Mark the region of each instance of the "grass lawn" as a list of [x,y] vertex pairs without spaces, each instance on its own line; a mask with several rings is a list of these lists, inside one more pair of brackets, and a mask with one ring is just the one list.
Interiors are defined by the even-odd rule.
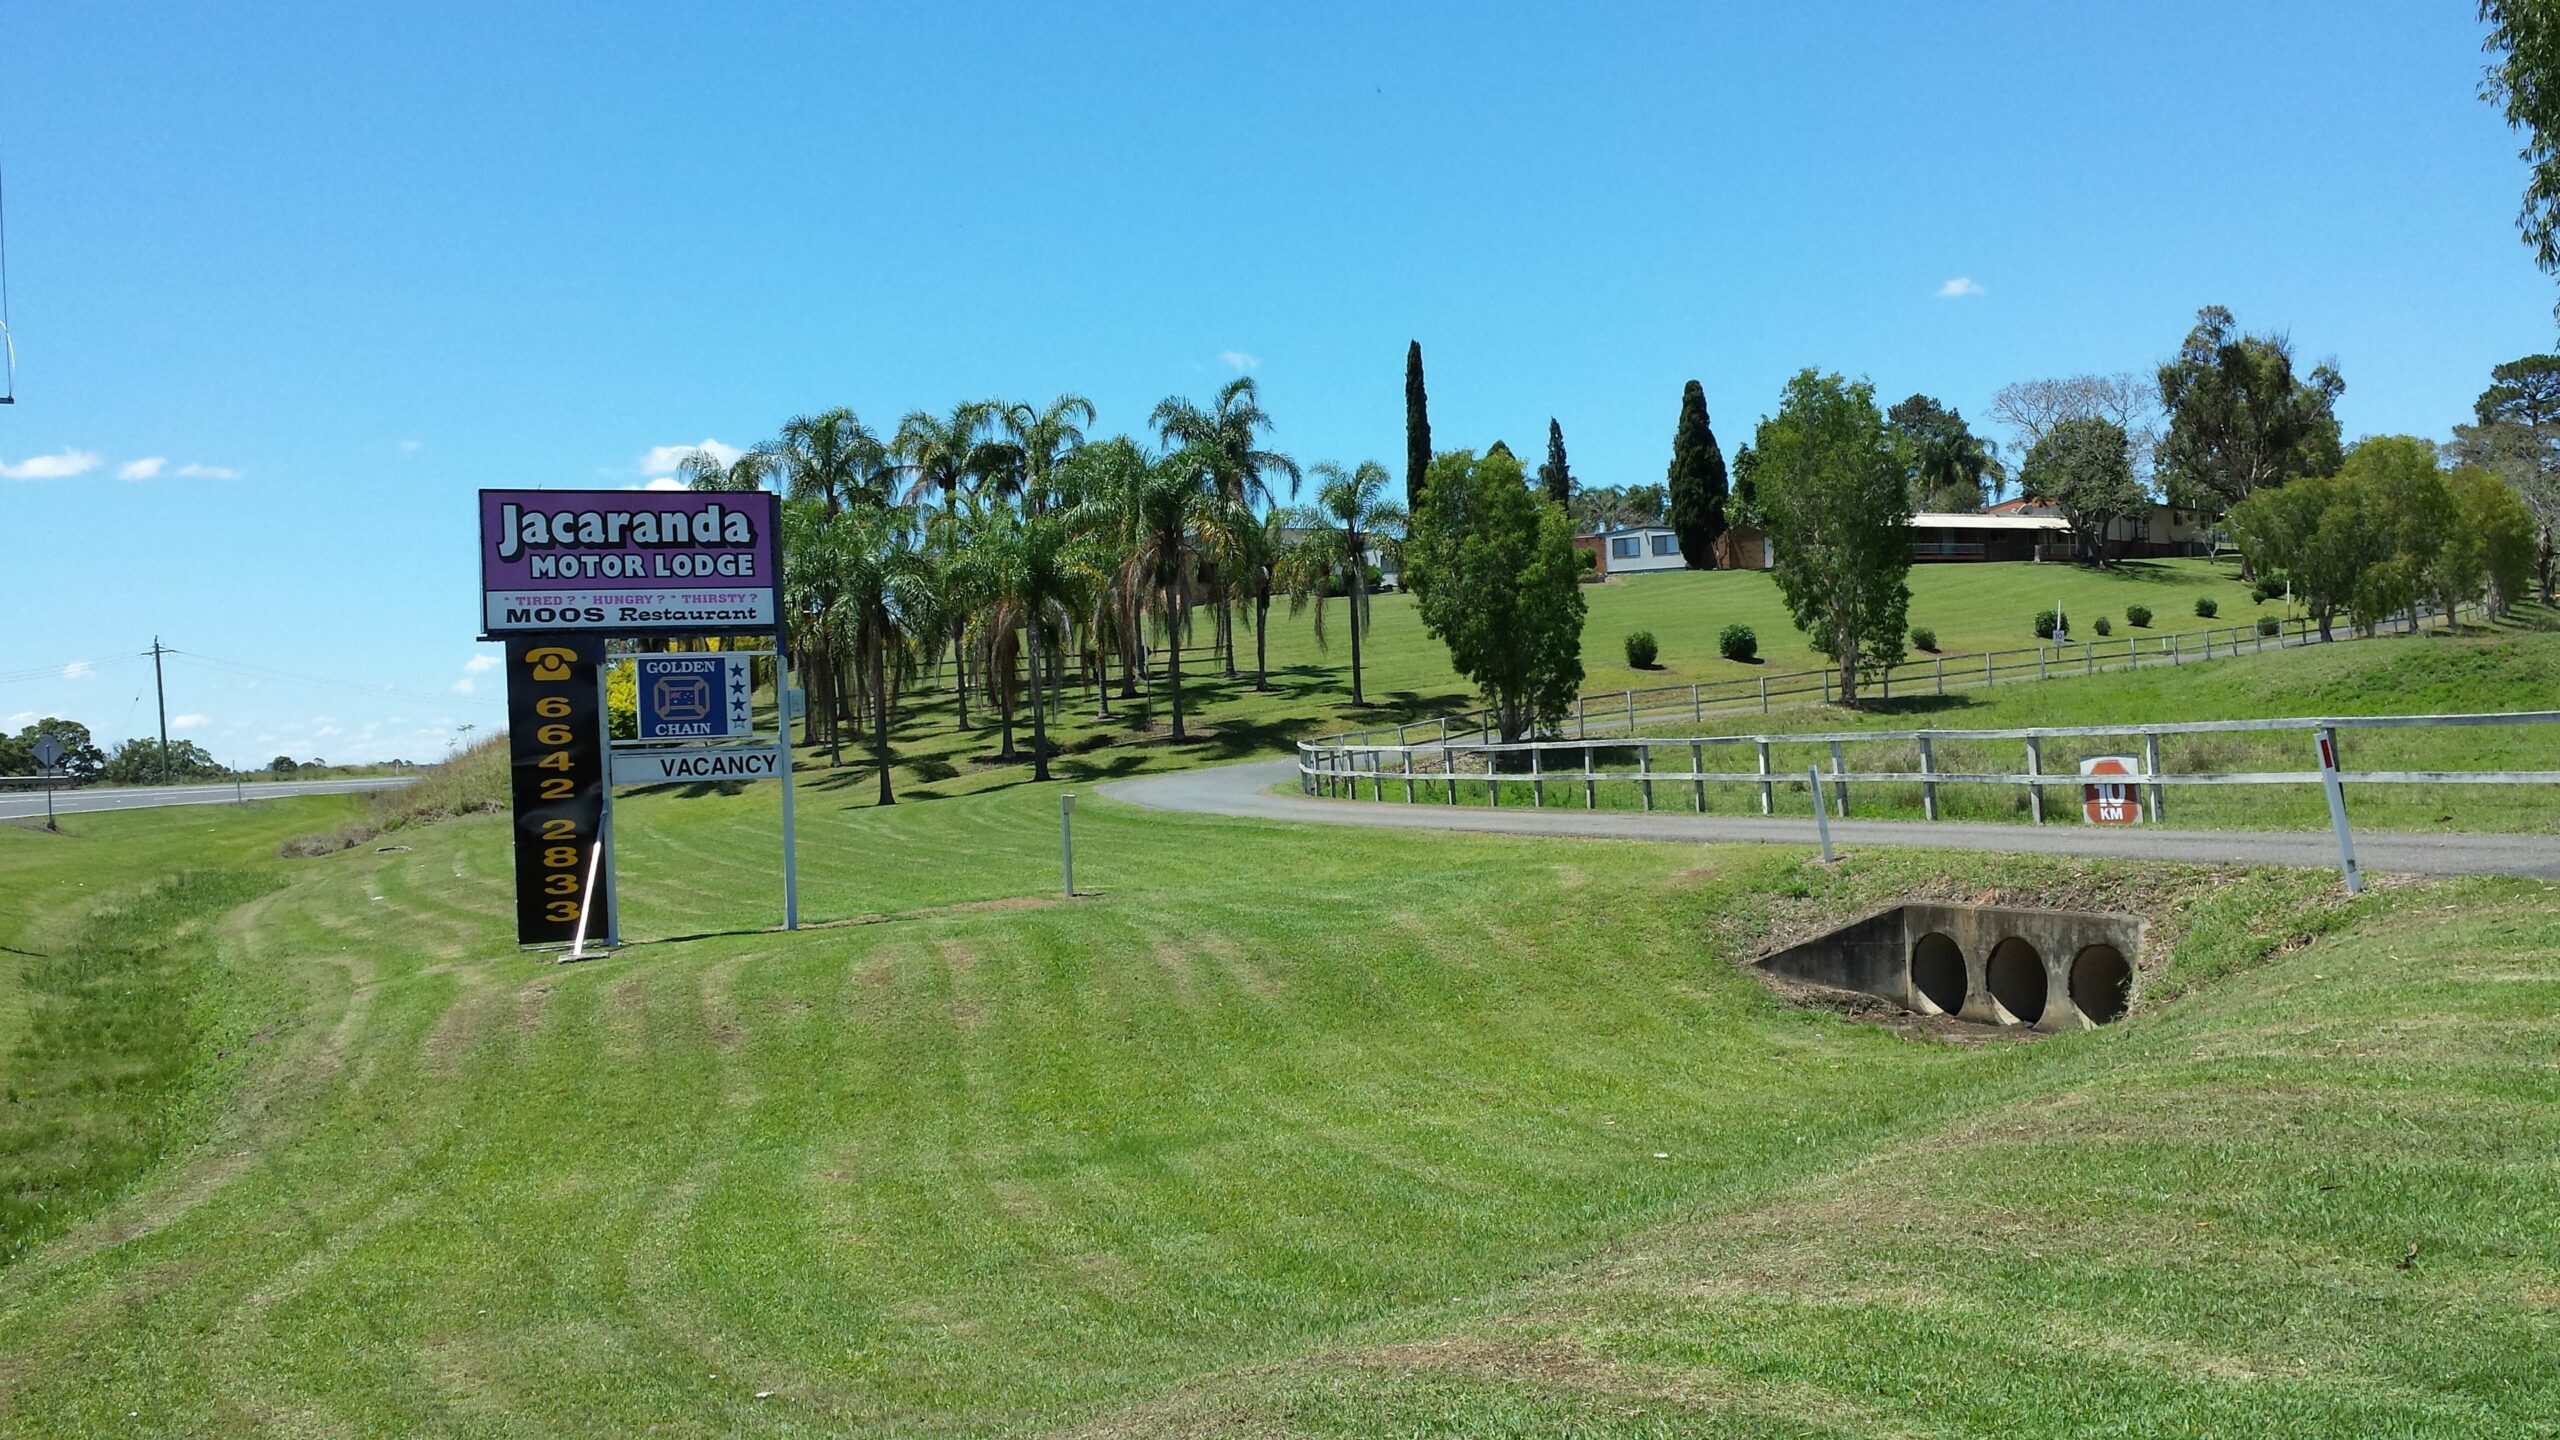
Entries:
[[[1330,616],[1331,649],[1315,645],[1312,617],[1274,609],[1269,634],[1270,689],[1252,687],[1252,631],[1239,631],[1243,673],[1231,680],[1206,646],[1214,628],[1207,613],[1198,614],[1184,660],[1189,745],[1169,745],[1170,703],[1163,693],[1112,702],[1113,719],[1099,719],[1097,696],[1076,688],[1050,728],[1059,777],[1087,782],[1169,765],[1199,764],[1284,751],[1299,738],[1449,714],[1481,703],[1449,667],[1445,647],[1423,631],[1409,595],[1377,596],[1372,633],[1364,643],[1364,707],[1349,706],[1348,648],[1339,604]],[[1789,622],[1770,577],[1760,572],[1680,572],[1585,587],[1590,607],[1583,644],[1587,692],[1760,675],[1821,665]],[[2157,613],[2149,636],[2236,625],[2283,607],[2254,605],[2229,564],[2164,560],[2103,572],[2076,566],[2013,564],[1917,566],[1912,573],[1914,624],[1933,624],[1947,654],[2033,646],[2032,613],[2061,600],[2086,621],[2139,602]],[[893,723],[894,779],[901,798],[938,799],[1026,782],[1030,766],[999,759],[999,737],[983,704],[971,700],[972,730],[959,731],[948,669],[919,677],[903,695]],[[839,765],[808,779],[848,804],[867,804],[876,792],[867,741],[848,733]],[[1756,627],[1763,660],[1754,666],[1726,662],[1716,654],[1716,633],[1734,620]],[[1638,673],[1624,665],[1623,635],[1650,627],[1662,643],[1662,668]],[[2191,614],[2197,596],[2217,598],[2221,618],[2207,622]],[[1016,743],[1028,754],[1028,712],[1018,717]],[[818,763],[839,757],[821,748]]]
[[[2560,635],[2551,612],[2538,607],[2498,626],[2375,640],[1934,695],[1903,694],[1854,709],[1819,705],[1644,724],[1639,733],[1669,737],[2105,725],[2198,720],[2498,711],[2560,704]],[[2363,827],[2549,833],[2560,829],[2560,810],[2542,786],[2370,785],[2350,787],[2350,816]],[[2348,770],[2560,770],[2560,725],[2343,733],[2340,750]],[[2165,797],[2169,824],[2201,827],[2318,829],[2328,824],[2324,796],[2317,786],[2172,787]],[[2291,733],[2262,736],[2219,734],[2163,737],[2162,762],[2167,774],[2314,770],[2308,737]],[[2030,802],[2024,786],[1940,785],[1940,815],[1953,820],[2027,822]],[[1827,743],[1782,741],[1771,746],[1771,768],[1783,777],[1775,804],[1782,814],[1807,813],[1806,766],[1831,767]],[[1933,763],[1940,771],[2023,772],[2023,741],[1934,742]],[[1924,813],[1919,784],[1852,785],[1852,815],[1868,818],[1920,818]],[[2139,739],[2094,737],[2049,742],[2041,761],[2048,771],[2076,775],[2080,755],[2141,754]],[[1846,770],[1916,771],[1920,764],[1915,742],[1846,746]],[[1757,814],[1756,784],[1709,784],[1709,812]],[[1640,781],[1600,782],[1593,797],[1602,809],[1641,809]],[[1638,766],[1633,748],[1594,744],[1594,768],[1631,776]],[[1748,746],[1709,749],[1710,770],[1751,771],[1756,753]],[[2077,824],[2077,782],[2047,790],[2048,815]],[[1549,806],[1584,805],[1579,779],[1547,784]],[[1692,786],[1656,784],[1658,807],[1692,809]],[[1579,774],[1579,747],[1547,752],[1543,764]],[[1507,780],[1502,804],[1533,804],[1530,782]],[[1460,804],[1485,804],[1484,781],[1461,782]],[[1688,752],[1657,752],[1658,768],[1688,768]],[[1389,782],[1387,803],[1402,803],[1402,786]],[[1445,791],[1425,786],[1422,799],[1445,798]]]
[[[997,784],[888,811],[812,792],[801,843],[814,930],[773,935],[771,793],[634,796],[622,809],[626,928],[652,942],[573,968],[511,950],[504,817],[421,825],[315,860],[272,859],[277,842],[356,813],[348,799],[71,817],[67,838],[0,830],[0,893],[44,897],[0,934],[31,968],[32,1035],[124,1037],[15,1050],[0,1150],[13,1261],[0,1271],[0,1428],[32,1435],[1741,1434],[2118,1432],[2517,1435],[2560,1412],[2550,1271],[2560,1194],[2560,901],[2538,884],[2383,885],[2349,905],[2306,876],[1902,853],[1823,872],[1795,852],[1347,832],[1080,806],[1078,902],[1054,901],[1055,787]],[[2131,907],[2153,916],[2158,954],[2128,1023],[2029,1044],[1929,1044],[1778,1003],[1732,963],[1766,938],[1911,893]]]

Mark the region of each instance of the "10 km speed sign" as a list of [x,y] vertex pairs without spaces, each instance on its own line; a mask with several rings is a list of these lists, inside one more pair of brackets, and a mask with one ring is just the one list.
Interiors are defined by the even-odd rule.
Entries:
[[[2089,823],[2103,825],[2136,825],[2143,822],[2142,805],[2129,778],[2139,773],[2137,762],[2131,757],[2112,756],[2084,758],[2079,767],[2084,778],[2083,793],[2084,818]],[[2103,777],[2128,777],[2111,783]]]

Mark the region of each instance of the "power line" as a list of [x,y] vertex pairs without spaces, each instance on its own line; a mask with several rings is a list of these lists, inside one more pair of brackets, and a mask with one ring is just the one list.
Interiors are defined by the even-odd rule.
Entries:
[[78,659],[56,664],[0,673],[0,684],[26,683],[50,679],[74,679],[137,663],[148,658],[149,652],[145,651],[99,659]]
[[166,653],[196,661],[251,678],[322,688],[373,698],[396,698],[429,705],[455,705],[496,708],[502,703],[496,698],[457,693],[435,694],[396,687],[309,675],[274,667],[226,659],[167,646]]

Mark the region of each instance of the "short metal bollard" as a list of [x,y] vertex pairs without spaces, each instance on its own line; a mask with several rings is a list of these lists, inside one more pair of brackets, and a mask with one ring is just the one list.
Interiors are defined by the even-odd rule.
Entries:
[[1061,834],[1062,840],[1062,869],[1063,891],[1068,898],[1076,895],[1073,871],[1072,816],[1075,796],[1071,791],[1060,795]]

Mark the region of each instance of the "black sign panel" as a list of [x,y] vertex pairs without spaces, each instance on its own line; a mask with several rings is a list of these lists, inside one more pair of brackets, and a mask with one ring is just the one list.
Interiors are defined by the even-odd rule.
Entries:
[[[603,639],[591,636],[542,635],[507,639],[506,656],[519,944],[570,944],[584,915],[586,936],[593,941],[606,935],[606,880],[594,862],[602,827],[606,794],[606,744],[598,675],[606,653]],[[589,875],[596,875],[594,894],[588,893]]]

